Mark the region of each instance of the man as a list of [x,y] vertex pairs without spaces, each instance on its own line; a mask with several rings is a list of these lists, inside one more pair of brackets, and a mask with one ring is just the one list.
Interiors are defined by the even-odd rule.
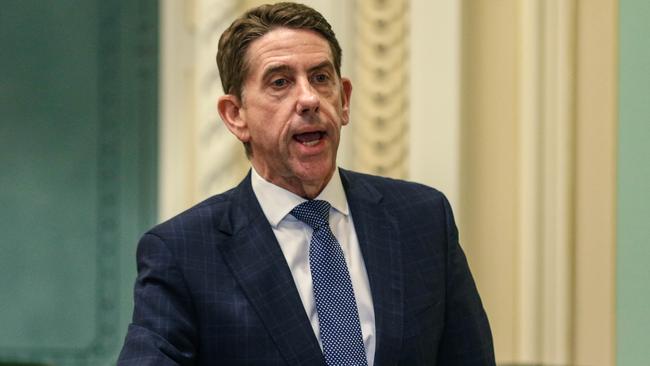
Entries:
[[341,128],[349,123],[351,81],[340,76],[341,50],[329,24],[317,11],[299,4],[283,3],[254,8],[235,21],[220,38],[217,61],[226,95],[219,99],[218,110],[227,128],[244,144],[253,170],[237,187],[207,200],[145,234],[139,243],[134,315],[118,365],[210,365],[215,364],[308,365],[494,365],[492,338],[487,319],[463,254],[449,204],[441,193],[425,186],[337,169],[336,158]]

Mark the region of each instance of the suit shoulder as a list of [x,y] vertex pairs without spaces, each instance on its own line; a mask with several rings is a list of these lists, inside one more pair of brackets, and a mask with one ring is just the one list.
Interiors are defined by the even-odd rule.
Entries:
[[435,188],[419,183],[398,179],[367,174],[355,172],[346,171],[345,174],[351,180],[357,180],[365,184],[379,192],[384,198],[389,200],[417,202],[423,201],[435,201],[437,202],[441,200],[446,201],[444,194]]
[[225,214],[230,206],[234,189],[209,197],[180,213],[166,220],[150,229],[146,234],[152,234],[161,237],[166,237],[173,233],[180,231],[186,231],[198,230],[212,225],[216,225],[221,216]]

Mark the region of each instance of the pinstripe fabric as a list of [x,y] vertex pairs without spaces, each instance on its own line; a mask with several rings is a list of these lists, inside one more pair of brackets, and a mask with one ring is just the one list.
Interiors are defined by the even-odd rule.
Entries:
[[[237,188],[211,198],[146,233],[139,243],[137,256],[138,276],[135,286],[135,308],[118,365],[324,365],[323,357],[282,253],[252,191],[249,175]],[[375,365],[495,365],[489,325],[461,248],[449,204],[439,192],[421,185],[340,170],[367,270],[375,309],[377,339]]]

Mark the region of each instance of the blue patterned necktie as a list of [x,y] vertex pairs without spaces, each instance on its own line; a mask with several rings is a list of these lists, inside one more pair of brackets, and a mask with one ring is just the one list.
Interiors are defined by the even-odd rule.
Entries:
[[291,212],[293,216],[310,226],[313,230],[309,251],[309,259],[316,305],[319,320],[320,336],[322,342],[325,359],[328,366],[349,365],[367,365],[367,361],[362,336],[358,311],[349,273],[341,247],[331,230],[329,226],[329,211],[331,206],[328,202],[320,200],[309,200],[295,207]]

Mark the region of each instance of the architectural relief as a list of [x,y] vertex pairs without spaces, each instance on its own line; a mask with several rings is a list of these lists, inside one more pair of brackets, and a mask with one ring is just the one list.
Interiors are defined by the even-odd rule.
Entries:
[[195,4],[194,15],[194,21],[196,42],[195,53],[195,71],[193,77],[193,84],[195,99],[196,127],[195,136],[197,186],[196,191],[199,197],[206,197],[230,188],[238,183],[247,171],[249,165],[244,153],[242,144],[232,136],[222,123],[217,111],[216,104],[217,98],[223,94],[215,59],[218,40],[223,31],[230,25],[235,16],[240,13],[245,5],[242,0],[221,0],[217,1],[197,0]]
[[357,2],[355,44],[356,48],[355,73],[354,113],[355,117],[353,138],[354,154],[352,161],[354,169],[399,178],[407,178],[408,155],[408,1],[361,0]]

